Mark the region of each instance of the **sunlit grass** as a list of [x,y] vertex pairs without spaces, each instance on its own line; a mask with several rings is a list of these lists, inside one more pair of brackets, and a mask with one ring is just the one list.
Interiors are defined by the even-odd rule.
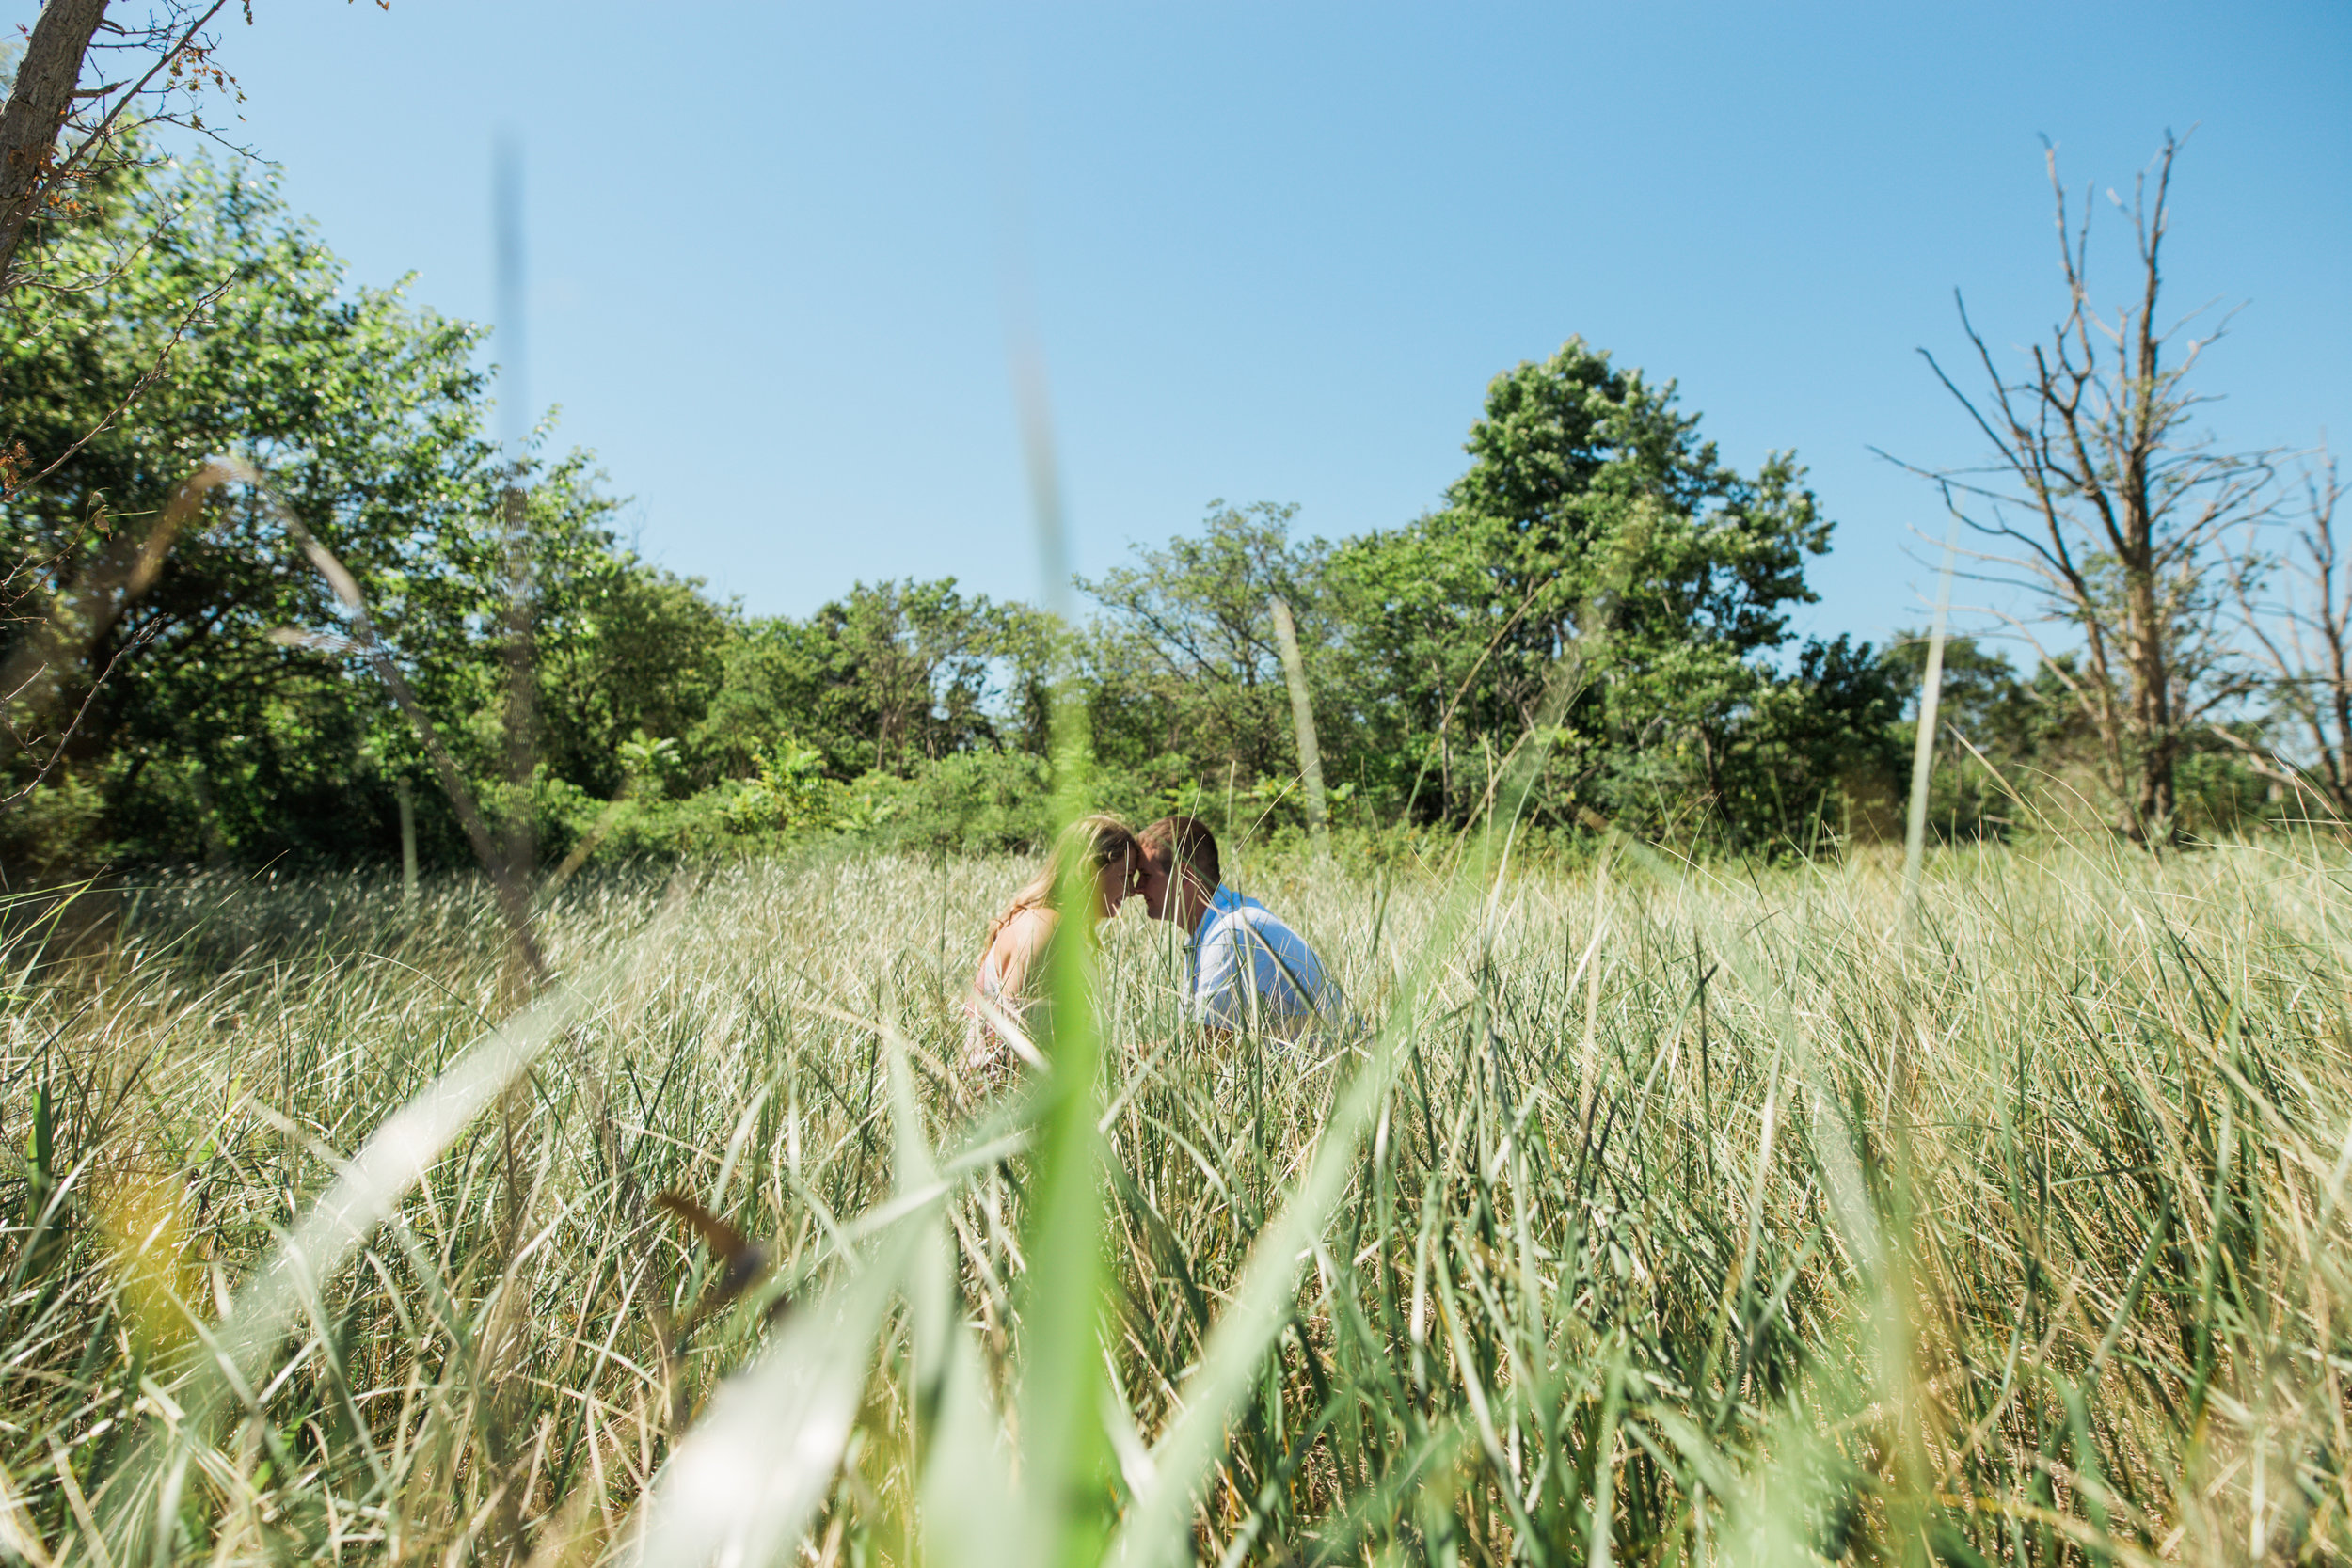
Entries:
[[[1679,868],[1627,847],[1598,875],[1520,872],[1455,898],[1434,873],[1359,879],[1283,859],[1245,862],[1246,885],[1315,940],[1376,1035],[1343,1055],[1303,1059],[1186,1034],[1174,1014],[1170,935],[1133,907],[1104,930],[1099,1120],[1109,1280],[1100,1462],[1074,1470],[1112,1529],[1159,1487],[1184,1402],[1239,1374],[1232,1420],[1210,1423],[1205,1481],[1179,1481],[1172,1535],[1111,1538],[1136,1560],[1172,1547],[1232,1561],[2337,1560],[2346,1549],[2344,1188],[2352,1149],[2352,1044],[2343,949],[2351,866],[2327,848],[2285,841],[2153,860],[2100,847],[1954,851],[1930,860],[1915,949],[1899,940],[1893,859],[1762,872]],[[668,876],[589,873],[547,902],[540,931],[571,1011],[534,1055],[525,1117],[477,1116],[315,1290],[294,1291],[245,1381],[215,1377],[220,1322],[372,1134],[502,1022],[503,925],[479,883],[443,882],[407,908],[397,879],[174,879],[126,901],[109,946],[17,977],[5,1048],[0,1552],[66,1562],[524,1559],[546,1563],[719,1549],[639,1504],[694,1424],[773,1487],[791,1560],[1013,1562],[1022,1510],[1047,1484],[1019,1415],[1026,1343],[1024,1305],[1056,1282],[1031,1271],[1026,1138],[1050,1095],[961,1079],[955,1005],[987,914],[1026,871],[1010,862],[840,857]],[[682,1192],[767,1244],[765,1274],[710,1307],[722,1270],[649,1196]],[[1263,1237],[1313,1238],[1259,1253],[1271,1334],[1218,1334]],[[167,1538],[138,1525],[174,1444],[190,1461]],[[1299,1196],[1326,1145],[1338,1178],[1327,1212]],[[1371,1085],[1362,1137],[1344,1136],[1350,1085]],[[811,1464],[760,1450],[783,1421]]]

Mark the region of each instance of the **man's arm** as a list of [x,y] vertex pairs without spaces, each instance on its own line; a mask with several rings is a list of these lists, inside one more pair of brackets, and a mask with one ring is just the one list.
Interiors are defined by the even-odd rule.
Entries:
[[1209,1029],[1230,1032],[1245,1028],[1248,1013],[1248,999],[1240,990],[1247,980],[1248,968],[1235,936],[1235,923],[1226,921],[1211,933],[1200,951],[1197,988],[1190,1002],[1199,1022]]

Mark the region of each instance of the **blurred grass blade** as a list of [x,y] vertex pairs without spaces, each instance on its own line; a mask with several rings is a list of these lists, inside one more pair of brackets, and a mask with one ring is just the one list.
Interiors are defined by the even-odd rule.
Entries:
[[1330,850],[1327,800],[1311,698],[1292,612],[1286,599],[1275,594],[1268,602],[1291,702],[1294,732],[1300,768],[1309,829],[1317,856],[1327,858]]
[[1954,508],[1947,527],[1928,656],[1921,682],[1906,830],[1905,853],[1899,917],[1901,937],[1907,941],[1914,931],[1923,867],[1925,829],[1935,744],[1941,681],[1960,515]]
[[27,1563],[33,1568],[51,1568],[53,1559],[40,1538],[36,1522],[27,1515],[29,1512],[4,1465],[0,1465],[0,1550]]
[[[1102,1027],[1095,1009],[1092,946],[1084,911],[1096,896],[1092,868],[1072,856],[1054,895],[1057,917],[1048,965],[1051,1072],[1036,1087],[1042,1100],[1025,1243],[1029,1264],[1020,1293],[1019,1419],[1021,1465],[1040,1564],[1081,1563],[1092,1560],[1106,1525],[1108,1447],[1100,1418],[1104,1318],[1108,1308],[1103,1234],[1103,1196],[1096,1128]],[[1067,832],[1088,811],[1087,778],[1090,764],[1084,711],[1069,674],[1065,655],[1055,683],[1053,800],[1057,832]],[[1024,383],[1024,404],[1042,557],[1049,575],[1065,576],[1061,522],[1041,375]],[[1048,580],[1049,602],[1065,596]]]
[[[944,1215],[916,1241],[908,1261],[911,1354],[920,1481],[917,1518],[927,1561],[951,1568],[1018,1568],[1036,1560],[1025,1511],[1016,1491],[1003,1424],[990,1398],[977,1346],[961,1320],[955,1279],[956,1254],[952,1228]],[[882,1033],[890,1081],[899,1200],[933,1189],[940,1180],[935,1157],[924,1135],[903,1040],[887,1029]]]
[[917,1511],[927,1560],[949,1568],[1023,1568],[1040,1560],[1030,1504],[1014,1481],[1004,1426],[990,1396],[978,1347],[969,1330],[951,1317],[936,1323],[925,1337],[941,1356],[929,1452],[923,1468]]
[[716,1393],[707,1413],[682,1439],[656,1478],[639,1519],[629,1557],[641,1568],[719,1568],[782,1561],[800,1538],[832,1484],[893,1299],[922,1230],[916,1225],[898,1225],[883,1233],[866,1259],[844,1260],[852,1271],[794,1314],[767,1351]]
[[[167,1550],[188,1462],[224,1400],[251,1402],[267,1358],[303,1313],[306,1300],[344,1265],[466,1126],[496,1100],[586,1007],[591,993],[570,985],[551,991],[481,1040],[371,1134],[330,1188],[235,1297],[229,1316],[208,1336],[215,1353],[202,1363],[196,1386],[178,1401],[185,1415],[173,1426],[166,1455],[127,1468],[140,1482],[122,1500],[128,1512],[117,1522],[119,1538],[137,1539],[154,1525],[153,1548],[160,1562]],[[156,1485],[152,1515],[140,1507],[149,1481]]]

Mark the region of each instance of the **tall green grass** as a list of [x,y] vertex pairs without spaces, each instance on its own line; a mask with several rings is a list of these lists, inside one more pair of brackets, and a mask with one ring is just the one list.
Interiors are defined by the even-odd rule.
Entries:
[[[1175,1013],[1171,934],[1129,907],[1098,955],[1101,1066],[1080,1118],[1049,1080],[963,1078],[955,1003],[987,915],[1025,870],[1010,862],[845,858],[652,876],[589,872],[546,901],[538,930],[559,980],[523,1022],[505,1020],[504,925],[482,884],[357,879],[172,879],[126,899],[105,942],[13,948],[0,1117],[11,1168],[0,1186],[0,1554],[54,1563],[369,1561],[1231,1562],[2338,1560],[2347,1554],[2345,1184],[2352,1172],[2352,865],[2326,847],[2283,841],[2155,859],[2108,847],[1956,850],[1930,861],[1911,940],[1899,938],[1899,863],[1875,858],[1771,872],[1683,867],[1627,845],[1594,871],[1345,877],[1302,860],[1245,863],[1236,879],[1312,937],[1374,1029],[1342,1051],[1295,1053],[1189,1033]],[[1093,1221],[1062,1241],[1038,1219],[1042,1129],[1058,1129],[1060,1170],[1095,1171]],[[648,1199],[684,1193],[765,1247],[749,1285]],[[473,1114],[523,1065],[527,1115]]]

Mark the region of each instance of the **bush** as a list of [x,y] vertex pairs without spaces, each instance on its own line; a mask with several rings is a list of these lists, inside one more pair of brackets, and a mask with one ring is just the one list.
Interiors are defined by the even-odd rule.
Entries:
[[103,791],[74,771],[61,768],[30,791],[9,810],[0,813],[0,863],[14,876],[44,881],[94,869],[104,858],[103,832],[105,801]]
[[[866,832],[880,844],[947,853],[977,853],[1035,850],[1046,845],[1055,832],[1053,784],[1045,758],[1020,752],[977,752],[953,754],[927,765],[909,779],[888,781],[881,795],[890,802],[890,814]],[[1088,770],[1087,794],[1096,809],[1114,813],[1138,826],[1159,813],[1157,797],[1132,773],[1096,764]],[[881,782],[870,776],[861,786]]]

